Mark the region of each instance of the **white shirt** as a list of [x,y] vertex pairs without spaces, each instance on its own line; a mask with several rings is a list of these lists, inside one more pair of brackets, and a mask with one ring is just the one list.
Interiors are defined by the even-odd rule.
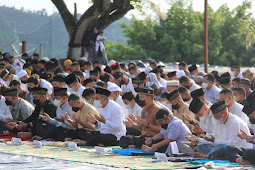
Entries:
[[6,104],[5,101],[5,97],[3,96],[1,96],[0,103],[0,120],[4,122],[5,119],[7,118],[11,118],[12,120],[12,116],[10,112],[9,108]]
[[39,79],[41,80],[40,87],[45,88],[47,89],[49,94],[51,95],[53,91],[53,86],[51,85],[52,84],[47,81],[48,80],[43,79]]
[[218,97],[219,99],[220,93],[221,90],[217,87],[214,85],[208,90],[209,89],[204,89],[204,93],[207,100],[208,101],[212,103],[214,103],[218,102],[217,99]]
[[83,92],[85,89],[85,87],[81,85],[80,86],[76,91],[73,92],[79,95],[81,98],[83,93]]
[[193,81],[192,84],[192,85],[189,89],[190,93],[195,90],[198,89],[200,89],[202,87],[200,86]]
[[118,141],[123,135],[127,134],[126,133],[126,128],[123,122],[124,113],[122,108],[115,102],[111,100],[109,100],[108,103],[105,108],[99,109],[100,113],[106,119],[106,123],[98,122],[98,128],[102,134],[112,134],[116,136]]
[[227,122],[224,124],[217,121],[217,124],[214,129],[212,134],[215,138],[215,139],[214,143],[204,140],[206,139],[199,138],[199,144],[212,144],[216,146],[216,145],[223,144],[231,146],[247,148],[252,148],[252,144],[247,142],[245,139],[241,139],[241,138],[237,136],[240,131],[240,129],[244,130],[249,136],[250,134],[250,132],[248,127],[244,121],[240,118],[237,116],[230,113],[229,112],[229,116]]
[[210,137],[211,134],[212,136],[213,131],[215,126],[217,126],[217,121],[214,117],[211,111],[210,111],[209,115],[204,116],[199,118],[201,120],[197,122],[201,129],[202,129],[206,132],[206,136]]
[[128,117],[128,110],[126,108],[121,96],[119,94],[119,97],[114,101],[120,105],[124,112],[125,117],[124,118],[124,119]]
[[136,103],[135,102],[134,106],[129,109],[128,110],[128,116],[131,112],[135,117],[141,117],[142,108]]
[[229,108],[229,112],[233,114],[238,116],[239,117],[246,123],[248,123],[249,120],[247,116],[242,110],[244,106],[236,102],[234,102],[234,104],[230,107]]
[[161,77],[159,83],[160,81],[160,83],[163,87],[167,87],[166,80],[162,78]]
[[242,79],[244,78],[242,74],[242,72],[241,72],[235,77]]
[[122,92],[125,93],[131,91],[135,97],[137,93],[135,92],[131,79],[129,79],[129,81],[127,85],[124,85],[126,84],[121,85]]

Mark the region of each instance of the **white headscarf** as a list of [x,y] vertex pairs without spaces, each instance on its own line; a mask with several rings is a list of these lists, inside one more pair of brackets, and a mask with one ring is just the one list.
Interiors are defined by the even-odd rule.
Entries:
[[155,73],[148,73],[147,77],[151,78],[150,79],[150,82],[154,83],[157,87],[161,86],[161,84],[159,82]]

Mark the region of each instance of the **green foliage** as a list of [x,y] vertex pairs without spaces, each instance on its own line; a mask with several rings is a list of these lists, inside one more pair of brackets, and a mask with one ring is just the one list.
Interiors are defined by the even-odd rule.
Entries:
[[[129,59],[151,58],[161,60],[165,62],[171,62],[184,60],[189,63],[203,63],[203,48],[204,18],[204,13],[194,11],[192,7],[192,1],[188,0],[184,2],[180,0],[171,0],[171,8],[168,10],[166,19],[164,19],[159,16],[159,20],[146,19],[143,21],[132,18],[131,25],[123,24],[122,23],[123,33],[128,39],[128,45],[126,46],[122,44],[108,44],[108,58]],[[250,1],[244,1],[243,4],[231,11],[226,5],[223,5],[216,11],[209,7],[208,12],[208,34],[209,40],[208,44],[209,48],[209,64],[229,65],[233,62],[246,66],[253,66],[255,63],[254,57],[255,47],[255,21],[250,12],[249,11],[252,5]]]

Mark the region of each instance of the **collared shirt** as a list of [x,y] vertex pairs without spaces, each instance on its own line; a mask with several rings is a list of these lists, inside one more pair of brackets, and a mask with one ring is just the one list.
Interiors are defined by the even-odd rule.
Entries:
[[53,91],[53,85],[52,87],[51,83],[44,79],[39,79],[41,80],[40,87],[45,88],[47,89],[49,94],[51,95]]
[[10,111],[12,115],[14,121],[22,121],[29,117],[33,112],[34,111],[34,107],[27,101],[23,99],[18,97],[17,102],[15,105],[16,106],[9,106]]
[[128,79],[129,81],[127,85],[125,84],[121,85],[122,92],[125,93],[131,91],[135,97],[137,93],[135,92],[131,79],[130,78]]
[[220,144],[224,144],[225,145],[238,147],[247,148],[252,148],[252,144],[247,142],[245,139],[242,139],[236,135],[240,132],[240,129],[244,130],[250,137],[250,132],[248,127],[245,122],[241,120],[242,119],[235,115],[234,115],[231,113],[229,113],[229,115],[228,119],[225,124],[221,123],[218,121],[216,126],[215,127],[212,135],[213,135],[215,139],[214,143],[207,141],[206,140],[202,138],[198,138],[199,142],[199,144],[212,144],[216,146]]
[[0,120],[4,122],[5,119],[8,118],[12,119],[12,116],[10,112],[9,108],[6,104],[5,101],[5,97],[4,96],[0,96],[1,97],[0,102]]
[[[80,117],[81,121],[89,125],[94,128],[96,126],[93,123],[89,122],[87,118],[86,117],[87,114],[98,115],[99,115],[99,114],[96,108],[88,103],[85,103],[84,101],[84,107],[82,108],[77,112],[72,114],[74,116],[76,116],[76,114],[80,115]],[[78,123],[78,128],[83,128],[83,126],[79,124]]]
[[217,120],[214,117],[211,111],[210,111],[209,115],[203,115],[205,116],[198,118],[201,119],[197,122],[200,127],[200,128],[204,130],[205,133],[206,131],[206,136],[210,137],[210,135],[212,135],[214,128],[217,124]]
[[244,106],[236,102],[234,102],[234,104],[230,107],[229,108],[229,112],[233,114],[238,116],[239,117],[246,123],[248,123],[249,120],[247,116],[242,110]]
[[121,96],[119,94],[119,97],[114,101],[120,105],[124,112],[124,116],[125,114],[124,119],[128,117],[129,113],[128,115],[128,110],[126,108]]
[[[63,105],[57,107],[56,114],[56,116],[57,118],[61,118],[61,116],[64,117],[66,112],[67,113],[68,113],[69,116],[72,117],[72,109],[67,100]],[[64,120],[64,122],[60,122],[52,118],[50,118],[49,123],[58,126],[56,127],[62,126],[64,128],[70,129],[74,129],[74,127],[72,127],[72,126],[68,121]]]
[[126,128],[123,122],[124,113],[122,108],[115,102],[111,100],[109,100],[107,105],[104,108],[100,109],[100,114],[106,119],[106,123],[98,122],[98,128],[102,134],[111,134],[116,136],[117,140],[118,140],[123,136],[126,134]]
[[187,103],[183,102],[183,103],[178,110],[173,110],[173,112],[174,116],[175,116],[183,121],[185,125],[189,128],[191,132],[195,132],[193,131],[194,127],[184,118],[183,113],[187,114],[191,116],[192,120],[195,120],[195,114],[189,110],[189,105]]
[[204,89],[204,93],[207,100],[208,101],[212,103],[214,103],[218,102],[217,99],[218,97],[219,99],[220,93],[221,90],[217,87],[214,85],[208,90],[209,89]]

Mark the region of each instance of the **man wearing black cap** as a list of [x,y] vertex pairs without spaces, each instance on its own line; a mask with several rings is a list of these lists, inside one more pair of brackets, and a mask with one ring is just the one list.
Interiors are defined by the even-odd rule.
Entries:
[[164,152],[168,154],[171,154],[171,147],[170,143],[176,141],[179,152],[189,154],[187,155],[192,155],[194,152],[192,148],[188,145],[189,143],[185,136],[191,133],[187,126],[179,119],[171,115],[168,111],[164,109],[160,109],[156,114],[156,119],[158,123],[161,127],[161,132],[152,137],[146,137],[145,145],[142,146],[142,151],[145,152],[153,152],[157,151],[160,152]]
[[199,71],[196,64],[192,64],[194,65],[191,65],[188,69],[190,73],[193,80],[196,80],[194,79],[198,76],[202,76],[202,77],[206,74],[204,73]]
[[132,81],[131,79],[127,77],[124,73],[120,71],[116,71],[113,75],[114,78],[118,85],[120,85],[121,89],[122,89],[123,93],[130,91],[135,95],[136,95],[136,93],[133,86]]
[[96,84],[95,80],[94,80],[91,78],[86,78],[88,79],[84,80],[83,84],[85,88],[93,88],[91,87],[96,86]]
[[197,142],[199,144],[197,148],[198,153],[197,151],[194,155],[195,157],[208,158],[212,158],[217,153],[216,151],[220,149],[224,148],[227,146],[234,146],[246,148],[250,148],[253,146],[245,140],[240,138],[237,136],[241,128],[242,129],[246,132],[246,133],[250,135],[250,132],[248,127],[245,122],[242,121],[239,117],[228,112],[227,106],[225,102],[221,101],[216,103],[211,106],[211,110],[215,119],[217,120],[217,126],[215,126],[212,134],[211,137],[201,134],[200,137],[202,138],[197,138],[197,137],[191,134],[191,137],[187,137],[187,139],[193,142]]
[[96,125],[96,128],[100,130],[99,131],[95,131],[92,137],[86,139],[87,143],[87,145],[91,145],[94,146],[99,144],[103,144],[104,146],[117,145],[121,137],[126,134],[126,128],[124,124],[123,123],[124,119],[124,114],[123,110],[118,104],[113,101],[108,99],[110,93],[111,92],[106,89],[105,89],[98,87],[96,90],[95,100],[94,101],[93,106],[99,110],[100,115],[96,116],[91,114],[85,115],[88,120],[88,121]]
[[172,71],[172,72],[167,73],[168,79],[169,80],[177,80],[176,73],[176,71]]
[[190,118],[193,120],[195,120],[195,115],[189,109],[189,105],[183,101],[183,100],[179,94],[178,90],[173,90],[175,91],[170,92],[167,96],[168,101],[172,104],[173,114],[178,118],[182,120],[191,131],[192,132],[194,132],[194,127],[191,125],[189,123],[185,118],[183,115],[183,113],[185,113],[192,117]]
[[96,82],[98,82],[99,78],[99,71],[94,69],[95,70],[90,71],[90,78],[91,78]]
[[10,111],[12,115],[13,121],[22,121],[29,117],[33,112],[34,110],[34,108],[30,103],[19,97],[18,98],[17,88],[9,88],[4,90],[3,95],[4,95],[6,100],[5,101],[6,105],[9,106]]
[[[46,113],[52,118],[56,117],[56,111],[57,107],[54,104],[52,100],[47,97],[47,89],[39,87],[35,87],[32,89],[33,99],[34,97],[33,102],[36,106],[34,111],[31,116],[26,119],[15,126],[20,131],[25,129],[29,129],[31,133],[30,135],[36,135],[37,139],[47,138],[49,131],[48,132],[48,127],[49,125],[42,120],[40,116]],[[29,136],[26,132],[21,133],[18,135],[22,135],[20,137],[28,135]]]
[[250,93],[252,93],[250,80],[246,78],[244,78],[240,80],[239,86],[245,89],[246,94],[246,98]]
[[71,74],[66,77],[65,78],[65,82],[69,88],[69,92],[71,93],[75,93],[79,95],[80,96],[82,96],[83,90],[84,92],[85,87],[81,85],[80,79],[76,76],[73,74]]
[[6,69],[4,69],[0,74],[0,83],[6,87],[8,87],[11,81],[14,80],[19,80],[19,79],[16,75],[12,74]]
[[199,98],[201,100],[210,107],[213,106],[211,105],[213,104],[208,101],[207,100],[204,94],[204,92],[202,88],[198,89],[197,89],[190,93],[192,98]]

